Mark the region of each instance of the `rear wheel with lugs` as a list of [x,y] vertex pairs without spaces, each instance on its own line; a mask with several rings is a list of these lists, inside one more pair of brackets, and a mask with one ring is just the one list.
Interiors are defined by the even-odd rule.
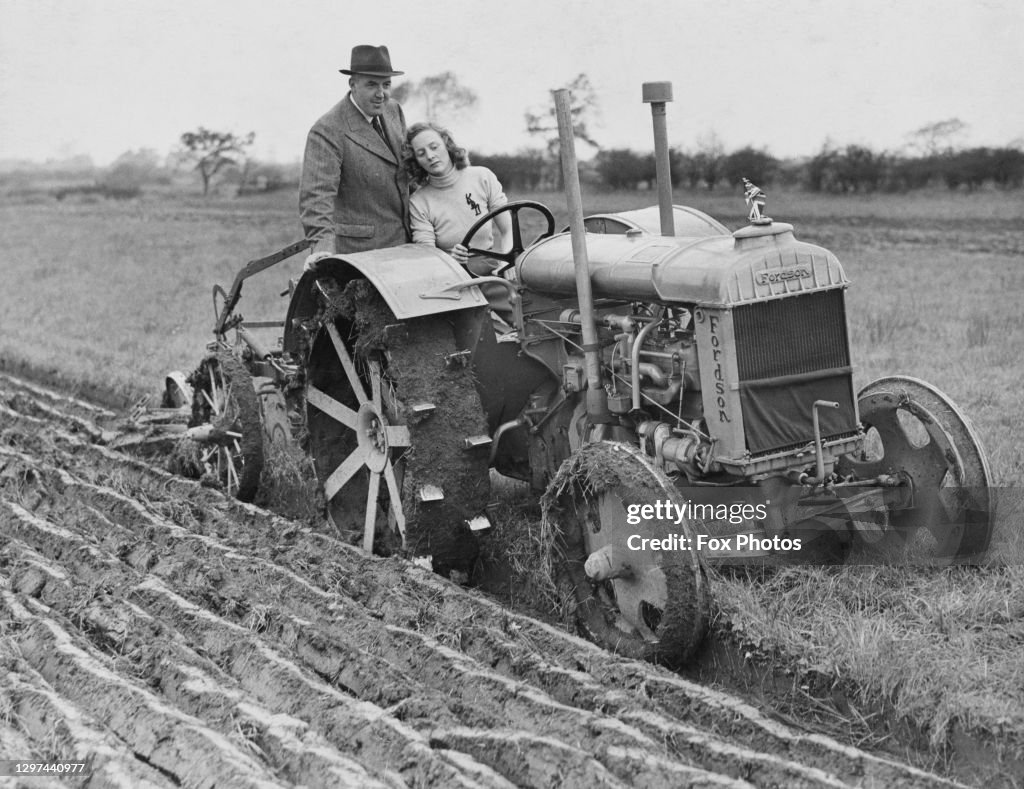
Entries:
[[356,280],[333,300],[312,343],[308,361],[306,397],[310,449],[328,504],[328,512],[335,527],[368,550],[389,553],[403,547],[412,556],[430,556],[433,568],[444,575],[452,570],[469,571],[478,550],[469,522],[482,515],[489,498],[489,456],[486,450],[465,439],[486,434],[486,423],[467,357],[456,347],[450,319],[446,316],[428,316],[399,323],[378,293],[365,280]]
[[[548,525],[555,529],[564,580],[568,581],[577,623],[585,636],[610,650],[629,657],[675,665],[686,662],[702,642],[707,631],[710,600],[707,578],[694,542],[694,533],[688,520],[667,514],[666,502],[681,507],[686,503],[670,480],[632,446],[614,442],[599,442],[586,445],[563,463],[544,496],[544,516]],[[659,507],[663,517],[653,517]]]

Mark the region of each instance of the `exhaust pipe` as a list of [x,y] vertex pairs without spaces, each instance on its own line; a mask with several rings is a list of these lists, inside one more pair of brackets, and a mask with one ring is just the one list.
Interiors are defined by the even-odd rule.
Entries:
[[674,215],[669,151],[667,138],[666,103],[673,100],[672,82],[647,82],[642,85],[643,102],[651,104],[655,149],[656,179],[658,184],[659,208],[662,236],[674,236]]

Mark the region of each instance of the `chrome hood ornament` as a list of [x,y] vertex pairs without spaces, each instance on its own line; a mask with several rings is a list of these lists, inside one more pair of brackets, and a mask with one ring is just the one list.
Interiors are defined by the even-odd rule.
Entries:
[[748,218],[751,224],[756,225],[763,225],[772,224],[772,218],[764,216],[762,212],[766,203],[767,194],[747,179],[743,178],[743,184],[745,188],[744,197],[746,203],[749,208]]

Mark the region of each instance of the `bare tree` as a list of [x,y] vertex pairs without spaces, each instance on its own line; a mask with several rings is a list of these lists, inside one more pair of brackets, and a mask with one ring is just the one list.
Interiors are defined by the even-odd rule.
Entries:
[[[596,150],[600,150],[600,146],[591,133],[591,128],[599,114],[599,104],[597,95],[586,73],[581,73],[565,86],[570,92],[570,114],[574,138],[585,142]],[[560,189],[564,187],[564,175],[561,167],[557,166],[560,142],[555,105],[553,99],[544,107],[526,110],[525,117],[528,134],[542,137],[545,141],[550,168],[555,171],[554,181]]]
[[241,136],[230,132],[217,132],[200,126],[196,131],[181,134],[181,149],[180,153],[182,160],[194,163],[194,168],[199,172],[203,185],[203,194],[207,196],[212,178],[226,166],[238,166],[239,158],[244,158],[246,148],[252,144],[255,136],[254,132]]
[[462,85],[456,75],[449,70],[435,75],[428,76],[417,82],[404,82],[392,90],[392,97],[403,104],[420,102],[423,107],[423,115],[426,120],[437,123],[450,123],[451,119],[459,117],[476,106],[478,98],[474,91]]
[[[586,73],[579,73],[566,87],[570,92],[570,114],[575,138],[582,140],[597,150],[600,147],[589,130],[599,114],[599,104],[597,95]],[[525,116],[528,134],[544,137],[550,156],[557,156],[559,143],[557,120],[554,101],[543,108],[536,108],[526,111]]]
[[951,153],[955,146],[954,143],[968,130],[968,125],[958,118],[951,118],[946,120],[929,123],[912,132],[908,136],[912,147],[917,149],[923,156],[934,156],[944,153]]

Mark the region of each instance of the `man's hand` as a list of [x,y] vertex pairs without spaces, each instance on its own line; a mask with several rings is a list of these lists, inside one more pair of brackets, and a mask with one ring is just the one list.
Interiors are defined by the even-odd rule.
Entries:
[[450,250],[449,254],[460,264],[465,265],[469,261],[470,254],[467,248],[461,244],[458,244]]
[[303,271],[306,272],[314,271],[317,267],[317,263],[324,258],[331,257],[333,253],[325,252],[318,252],[309,255],[304,262]]

